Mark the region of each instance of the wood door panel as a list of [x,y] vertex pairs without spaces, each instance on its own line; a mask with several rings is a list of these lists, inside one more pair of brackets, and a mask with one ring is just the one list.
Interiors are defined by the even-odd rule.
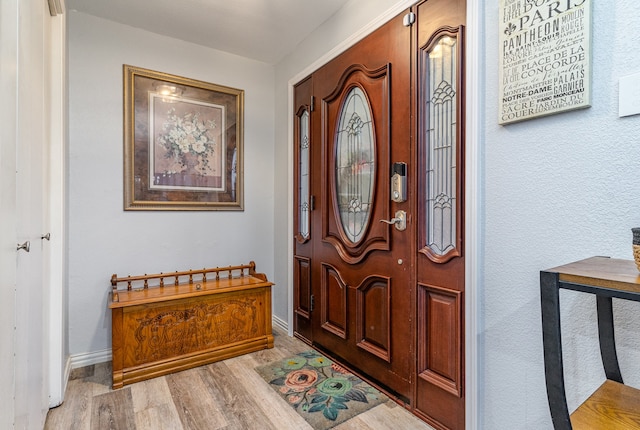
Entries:
[[299,292],[294,299],[294,312],[304,318],[308,320],[310,319],[311,306],[311,275],[310,271],[311,259],[304,257],[294,256],[295,265],[294,266],[294,289]]
[[419,284],[418,291],[418,351],[418,376],[423,379],[457,396],[461,396],[462,381],[461,356],[462,296],[461,292],[453,290]]
[[347,339],[347,286],[340,276],[338,272],[333,266],[326,264],[322,264],[321,299],[321,312],[322,316],[321,325],[323,329],[343,339]]
[[390,308],[391,297],[390,278],[381,276],[370,276],[364,280],[362,284],[356,289],[356,300],[357,306],[356,329],[357,345],[364,350],[388,362],[390,361],[390,350],[391,330],[390,323],[391,319]]
[[311,259],[306,257],[294,256],[294,329],[301,339],[308,342],[312,339],[311,326],[311,316],[312,306],[311,299],[312,295],[311,286]]

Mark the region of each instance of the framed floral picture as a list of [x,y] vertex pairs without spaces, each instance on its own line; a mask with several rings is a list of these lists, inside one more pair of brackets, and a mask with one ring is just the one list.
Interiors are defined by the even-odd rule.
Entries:
[[244,91],[155,71],[124,65],[124,210],[243,210],[243,123]]

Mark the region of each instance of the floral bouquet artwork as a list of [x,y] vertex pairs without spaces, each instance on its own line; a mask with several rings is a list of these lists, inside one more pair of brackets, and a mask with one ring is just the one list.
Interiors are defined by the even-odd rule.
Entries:
[[164,147],[166,151],[164,157],[170,159],[186,169],[193,169],[201,174],[210,173],[212,169],[209,163],[209,156],[214,154],[216,141],[213,131],[216,127],[215,121],[211,120],[204,121],[200,117],[199,112],[187,113],[179,118],[175,113],[175,108],[171,108],[168,113],[168,118],[163,125],[164,134],[158,139],[158,143]]
[[219,188],[222,180],[222,170],[221,161],[225,157],[219,153],[223,150],[222,139],[222,109],[218,106],[184,101],[168,103],[165,99],[158,98],[154,104],[154,133],[155,141],[153,145],[153,185],[160,187],[168,185]]
[[257,368],[258,373],[308,422],[316,429],[329,429],[379,404],[386,402],[388,398],[383,394],[343,368],[315,351],[311,350],[299,354],[281,361]]

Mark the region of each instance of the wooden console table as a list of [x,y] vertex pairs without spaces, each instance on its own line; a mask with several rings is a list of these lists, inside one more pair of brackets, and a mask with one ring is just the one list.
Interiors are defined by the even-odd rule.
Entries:
[[[555,430],[585,429],[594,430],[640,429],[640,390],[624,385],[620,371],[615,345],[612,304],[612,297],[640,302],[640,275],[633,260],[623,260],[604,257],[593,257],[540,272],[543,340],[546,384],[549,406]],[[570,415],[567,405],[563,372],[559,293],[562,288],[596,295],[599,339],[601,354],[606,380],[591,396]]]
[[[112,312],[112,349],[113,389],[120,388],[124,385],[263,349],[273,347],[271,308],[271,285],[265,275],[255,272],[255,262],[246,265],[119,278],[114,274],[111,279],[112,289],[108,305]],[[117,286],[126,283],[126,289]],[[150,287],[150,281],[158,284]]]

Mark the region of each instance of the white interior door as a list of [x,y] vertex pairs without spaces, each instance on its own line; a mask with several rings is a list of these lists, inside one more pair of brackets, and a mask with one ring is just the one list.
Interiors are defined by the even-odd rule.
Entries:
[[[2,269],[7,271],[9,283],[2,285],[0,308],[3,329],[0,333],[2,363],[0,377],[3,383],[0,398],[0,428],[42,429],[48,408],[48,294],[44,261],[48,258],[48,243],[40,239],[48,224],[45,213],[45,202],[48,173],[48,155],[51,116],[49,75],[48,38],[50,31],[50,16],[45,2],[38,0],[2,1],[0,8],[1,23],[0,58],[2,62],[2,143],[0,155],[3,205],[0,214],[2,221]],[[25,248],[16,250],[18,244],[29,244]]]
[[17,1],[0,1],[0,99],[4,102],[0,103],[0,203],[0,272],[2,276],[0,283],[0,364],[0,419],[0,428],[12,428],[14,414],[14,334],[15,312],[16,260],[16,138],[17,98],[16,94],[17,72],[15,65],[17,61],[17,26],[18,6]]

